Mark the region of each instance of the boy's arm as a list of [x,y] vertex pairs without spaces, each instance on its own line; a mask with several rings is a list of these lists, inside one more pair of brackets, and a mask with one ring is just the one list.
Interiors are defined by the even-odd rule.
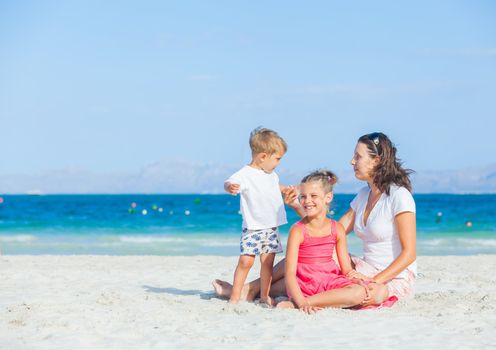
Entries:
[[286,255],[285,270],[285,280],[286,286],[291,296],[293,302],[300,308],[306,305],[306,299],[302,293],[297,281],[296,276],[296,272],[299,248],[299,247],[303,240],[302,233],[300,229],[295,225],[291,229],[288,238]]
[[232,183],[227,181],[224,183],[224,187],[225,191],[233,195],[237,195],[238,194],[240,189],[240,185],[236,183]]
[[296,186],[281,186],[281,191],[284,197],[284,202],[296,212],[299,217],[304,218],[306,215],[303,209],[298,200],[298,192]]
[[231,175],[224,183],[224,190],[232,195],[236,195],[240,192],[241,188],[241,184],[243,183],[242,177],[241,170]]
[[346,235],[344,227],[339,223],[336,224],[337,229],[337,236],[336,251],[342,275],[347,275],[351,270],[352,272],[352,267],[350,257],[348,252],[347,247]]

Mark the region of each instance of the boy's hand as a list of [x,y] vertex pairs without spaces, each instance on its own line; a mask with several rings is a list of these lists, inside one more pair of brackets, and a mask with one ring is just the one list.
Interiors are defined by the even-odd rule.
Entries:
[[237,195],[239,192],[240,186],[239,184],[231,183],[226,183],[225,186],[225,190],[232,195]]
[[293,207],[297,206],[299,205],[298,198],[298,192],[295,186],[287,186],[283,189],[282,193],[284,197],[284,201],[288,206]]

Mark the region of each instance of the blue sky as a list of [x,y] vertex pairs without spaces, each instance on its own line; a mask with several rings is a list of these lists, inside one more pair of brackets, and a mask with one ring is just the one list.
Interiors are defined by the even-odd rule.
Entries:
[[496,162],[494,142],[496,123],[496,7],[493,1],[419,1],[411,2],[377,1],[251,2],[212,1],[3,1],[0,5],[0,113],[3,150],[0,165],[0,174],[33,174],[59,169],[74,168],[103,173],[130,173],[159,161],[205,162],[237,166],[249,161],[248,134],[255,126],[262,125],[277,130],[289,143],[289,151],[282,164],[286,169],[307,170],[323,166],[347,170],[356,139],[362,134],[374,131],[385,131],[398,146],[400,156],[407,166],[419,171],[483,167]]

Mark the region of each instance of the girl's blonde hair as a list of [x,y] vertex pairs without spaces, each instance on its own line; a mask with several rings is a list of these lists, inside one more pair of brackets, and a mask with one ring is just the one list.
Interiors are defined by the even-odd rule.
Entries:
[[336,184],[338,179],[336,175],[332,171],[324,169],[320,169],[315,171],[314,171],[306,176],[301,180],[301,183],[318,182],[320,183],[326,193],[333,192],[334,185]]

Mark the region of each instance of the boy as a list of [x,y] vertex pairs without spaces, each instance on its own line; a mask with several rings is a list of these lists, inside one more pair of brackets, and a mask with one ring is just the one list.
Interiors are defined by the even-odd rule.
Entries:
[[283,187],[279,185],[279,179],[274,170],[287,150],[287,143],[274,131],[259,127],[251,132],[249,141],[252,154],[251,162],[235,173],[224,182],[224,189],[232,195],[240,194],[241,211],[243,218],[243,231],[240,243],[240,257],[235,272],[232,292],[229,303],[235,304],[239,301],[242,288],[248,273],[254,262],[256,255],[260,255],[261,269],[260,273],[261,285],[260,298],[263,303],[274,305],[269,293],[272,277],[272,271],[275,254],[283,252],[278,233],[278,226],[288,223],[281,193]]

